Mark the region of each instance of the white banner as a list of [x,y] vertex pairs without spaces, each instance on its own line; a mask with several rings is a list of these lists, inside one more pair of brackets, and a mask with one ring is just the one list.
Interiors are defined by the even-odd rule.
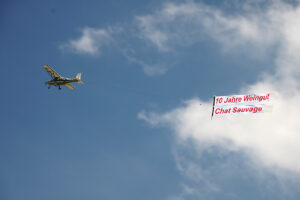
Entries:
[[231,115],[242,114],[251,114],[264,113],[265,111],[265,106],[263,105],[232,105],[228,106],[215,106],[213,109],[213,116],[215,117]]
[[215,96],[214,105],[215,106],[223,106],[242,105],[254,105],[267,103],[270,99],[270,94],[268,93],[264,94],[259,94],[245,95],[241,95],[223,96]]

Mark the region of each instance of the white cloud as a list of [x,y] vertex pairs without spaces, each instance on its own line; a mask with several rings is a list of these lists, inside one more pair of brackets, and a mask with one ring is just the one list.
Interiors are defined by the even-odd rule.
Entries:
[[145,64],[146,65],[142,65],[143,67],[143,69],[145,73],[146,74],[150,76],[153,76],[165,74],[167,70],[165,69],[167,68],[162,65],[155,65],[153,66]]
[[281,16],[282,12],[288,12],[293,9],[290,5],[282,3],[281,1],[276,1],[276,3],[270,4],[268,10],[260,10],[266,13],[259,13],[248,1],[243,6],[245,13],[227,13],[217,8],[211,7],[201,3],[197,3],[190,1],[181,4],[171,3],[165,4],[163,8],[150,15],[140,16],[136,17],[140,32],[140,37],[147,40],[157,47],[158,50],[162,52],[171,51],[175,49],[179,46],[185,46],[193,44],[206,39],[209,37],[221,43],[226,50],[232,50],[237,47],[239,52],[241,47],[257,47],[258,55],[266,50],[264,49],[271,46],[277,42],[283,33],[282,31],[273,31],[282,26],[283,16]]
[[79,39],[71,40],[67,43],[60,46],[61,50],[68,50],[81,54],[98,55],[100,52],[101,48],[108,44],[112,41],[112,37],[110,36],[111,32],[111,29],[96,29],[88,27],[87,27],[82,30],[82,35]]
[[[82,30],[82,35],[77,39],[68,41],[67,43],[60,45],[60,49],[64,51],[70,51],[74,53],[91,55],[94,56],[98,56],[104,48],[110,45],[114,42],[118,42],[117,47],[128,60],[129,61],[138,65],[142,68],[145,74],[149,76],[158,76],[162,75],[166,73],[167,69],[166,65],[155,61],[155,59],[148,60],[139,58],[145,54],[147,54],[146,57],[149,58],[148,52],[146,53],[142,53],[145,48],[146,47],[138,45],[134,46],[132,45],[128,45],[127,39],[128,39],[130,31],[124,33],[121,26],[115,27],[117,26],[104,29],[98,29],[87,27]],[[157,41],[158,46],[163,36],[158,31],[151,36],[154,42]],[[138,39],[134,34],[135,40]]]
[[[300,152],[300,70],[300,59],[299,55],[300,45],[300,5],[291,5],[282,1],[266,1],[267,5],[263,8],[258,8],[247,4],[241,12],[228,14],[219,9],[191,1],[181,4],[168,4],[161,10],[151,16],[143,19],[143,36],[154,43],[159,50],[168,49],[173,45],[183,45],[189,41],[196,42],[206,35],[220,43],[221,47],[234,52],[237,47],[247,49],[248,54],[265,53],[275,51],[274,63],[275,73],[266,75],[258,82],[240,89],[240,93],[244,94],[249,93],[272,92],[273,113],[247,117],[238,117],[231,119],[225,119],[211,120],[211,101],[204,101],[200,99],[191,99],[180,107],[164,113],[147,112],[143,111],[138,114],[139,118],[146,121],[153,126],[164,126],[170,128],[176,135],[180,144],[191,142],[195,145],[185,145],[186,149],[193,148],[198,149],[194,155],[195,159],[212,148],[217,148],[219,152],[226,154],[232,153],[247,156],[249,167],[256,170],[267,169],[282,178],[290,174],[289,178],[295,178],[299,181],[300,169],[300,162],[299,158]],[[177,156],[176,160],[178,169],[186,176],[195,181],[200,180],[207,180],[206,187],[212,192],[223,191],[214,182],[212,172],[218,172],[223,166],[216,165],[214,169],[196,164],[181,156]],[[158,30],[169,39],[158,42],[154,42],[149,35]],[[224,173],[234,169],[229,163]],[[193,30],[197,33],[201,33],[201,37],[194,35]],[[179,23],[178,29],[174,26]],[[178,41],[179,36],[184,36]],[[230,156],[225,158],[231,160]]]
[[[220,145],[228,145],[223,141],[230,141],[233,146],[238,149],[240,148],[251,149],[251,153],[262,161],[267,165],[272,166],[274,165],[295,171],[300,172],[300,162],[296,159],[300,151],[300,131],[300,124],[297,122],[300,117],[300,107],[298,103],[300,99],[299,82],[296,75],[300,72],[300,58],[297,51],[300,47],[300,37],[297,33],[300,28],[300,24],[297,20],[300,16],[300,8],[294,8],[285,4],[281,3],[281,7],[272,4],[267,10],[260,13],[255,13],[255,18],[254,22],[251,13],[246,13],[242,16],[239,15],[235,17],[220,15],[221,11],[206,8],[205,15],[217,17],[210,18],[210,25],[205,26],[207,31],[213,35],[220,32],[220,29],[230,29],[230,32],[224,32],[222,38],[231,38],[234,34],[234,40],[239,40],[242,44],[246,41],[251,40],[258,45],[266,45],[264,39],[265,33],[273,35],[277,34],[282,36],[280,37],[272,36],[272,43],[279,43],[280,45],[276,60],[277,66],[276,74],[267,76],[260,82],[241,89],[242,93],[272,92],[275,96],[273,100],[274,108],[272,115],[265,115],[252,118],[228,120],[210,120],[211,102],[203,102],[200,100],[192,100],[187,102],[185,106],[174,110],[162,115],[151,114],[147,116],[143,113],[139,114],[140,118],[144,119],[153,124],[160,122],[169,124],[181,138],[185,139],[190,137],[202,142],[209,144],[220,143]],[[182,4],[177,7],[173,4],[163,10],[171,16],[182,14],[195,14],[201,10],[198,5],[193,3]],[[184,11],[191,6],[195,6],[195,11],[190,12]],[[216,24],[224,28],[210,28]],[[272,20],[277,21],[278,26],[274,26]],[[221,43],[226,46],[227,42]],[[203,106],[198,106],[200,102]],[[272,16],[271,20],[268,16]]]
[[165,52],[163,51],[168,51],[168,49],[165,44],[168,39],[166,34],[158,29],[154,27],[154,25],[152,24],[156,23],[156,17],[158,16],[140,16],[136,17],[137,21],[138,21],[138,25],[140,29],[141,33],[141,37],[144,38],[148,39],[157,46],[160,51]]
[[[161,115],[157,115],[153,114],[147,115],[140,113],[139,117],[146,120],[153,125],[162,123],[171,127],[183,141],[191,137],[202,146],[209,147],[215,145],[220,146],[230,151],[237,151],[244,150],[257,162],[269,167],[277,167],[300,173],[300,162],[298,158],[300,151],[300,126],[298,122],[300,118],[298,100],[300,99],[300,95],[296,95],[288,98],[279,94],[277,98],[272,100],[274,106],[272,114],[261,115],[249,118],[242,117],[231,119],[227,119],[210,120],[212,106],[210,102],[202,102],[199,100],[190,100],[185,106]],[[256,89],[255,86],[249,93]],[[266,86],[266,90],[271,88]]]
[[167,70],[166,66],[163,64],[155,64],[147,62],[146,61],[139,58],[137,56],[135,51],[131,49],[132,50],[128,50],[128,49],[123,51],[123,54],[130,62],[135,63],[142,67],[143,70],[146,75],[151,76],[157,76],[165,74]]

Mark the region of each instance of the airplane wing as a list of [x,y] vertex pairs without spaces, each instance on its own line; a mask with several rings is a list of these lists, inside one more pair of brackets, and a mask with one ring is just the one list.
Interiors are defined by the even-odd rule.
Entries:
[[66,84],[64,84],[64,86],[70,89],[75,89],[75,88],[72,84],[68,83]]
[[55,69],[54,71],[50,66],[46,65],[43,66],[43,67],[50,75],[51,76],[53,77],[51,78],[60,78],[61,77],[56,71],[55,73]]

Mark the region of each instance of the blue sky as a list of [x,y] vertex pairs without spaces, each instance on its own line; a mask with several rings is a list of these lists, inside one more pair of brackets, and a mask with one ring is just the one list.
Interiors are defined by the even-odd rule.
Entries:
[[[41,199],[144,199],[179,200],[202,199],[299,199],[300,164],[298,160],[300,141],[298,119],[300,60],[296,53],[300,48],[300,25],[297,21],[300,8],[297,1],[157,1],[138,1],[105,0],[101,1],[1,1],[0,61],[2,68],[1,88],[0,145],[0,198],[9,200],[26,199],[30,200]],[[225,95],[241,93],[255,93],[260,91],[274,93],[274,113],[251,119],[219,120],[209,120],[213,95]],[[52,88],[48,90],[44,82],[51,78],[42,67],[45,63],[52,66],[61,76],[72,77],[78,72],[82,72],[83,85],[75,84],[76,90]]]

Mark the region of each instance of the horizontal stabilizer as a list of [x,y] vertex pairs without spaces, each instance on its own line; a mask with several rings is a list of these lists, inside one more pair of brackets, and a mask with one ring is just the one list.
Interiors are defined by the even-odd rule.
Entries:
[[70,89],[75,89],[75,88],[72,84],[68,83],[66,84],[64,84],[64,86]]

